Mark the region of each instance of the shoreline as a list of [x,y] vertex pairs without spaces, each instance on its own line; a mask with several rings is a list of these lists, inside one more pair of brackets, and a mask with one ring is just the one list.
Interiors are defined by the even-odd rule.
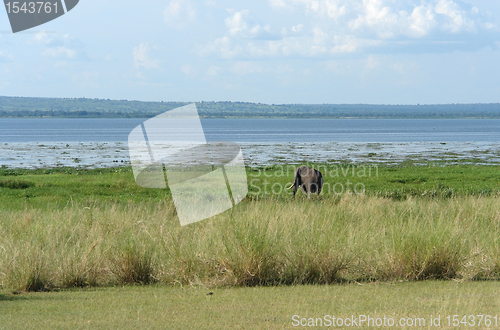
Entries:
[[[410,161],[418,165],[424,165],[431,161],[437,161],[452,165],[461,162],[489,165],[500,165],[500,142],[426,142],[381,143],[339,142],[307,142],[305,143],[239,143],[242,149],[246,167],[258,167],[287,164],[310,163],[325,163],[329,164],[352,163],[361,163],[395,165]],[[27,143],[0,143],[0,167],[5,168],[38,169],[43,168],[68,167],[103,168],[129,166],[130,162],[127,142],[71,142],[67,143],[55,142],[40,143],[34,142]]]

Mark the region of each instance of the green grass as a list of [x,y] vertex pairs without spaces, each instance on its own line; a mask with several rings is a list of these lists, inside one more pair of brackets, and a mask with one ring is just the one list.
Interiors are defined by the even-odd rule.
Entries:
[[[364,192],[366,195],[386,197],[394,199],[404,199],[410,196],[445,197],[474,195],[479,196],[497,196],[500,192],[500,166],[490,165],[461,164],[444,166],[442,162],[419,167],[411,163],[406,163],[400,166],[343,164],[335,165],[314,165],[322,171],[326,183],[321,196],[337,196],[346,193]],[[43,209],[47,207],[65,207],[73,202],[81,202],[91,199],[98,202],[120,204],[150,202],[159,202],[171,198],[169,189],[144,189],[136,184],[130,167],[105,169],[92,169],[64,168],[33,170],[13,169],[0,169],[0,208],[21,210],[30,207]],[[288,166],[272,166],[254,169],[247,169],[249,186],[249,199],[273,197],[288,200],[291,196],[291,190],[284,189],[292,183],[295,165]]]
[[365,314],[380,317],[425,317],[441,315],[442,328],[447,315],[495,314],[499,308],[498,281],[500,274],[500,228],[499,167],[473,164],[444,165],[440,163],[423,166],[406,163],[400,166],[332,165],[320,167],[330,187],[363,184],[364,194],[346,188],[341,195],[325,189],[319,197],[307,198],[300,194],[294,199],[285,187],[291,184],[294,167],[284,168],[277,166],[248,170],[250,195],[234,208],[208,220],[180,227],[169,189],[144,189],[136,185],[130,167],[92,170],[64,168],[42,170],[0,169],[0,328],[214,328],[280,329],[292,327],[292,315],[308,318]]
[[130,167],[107,169],[91,169],[63,168],[36,170],[14,169],[0,169],[0,198],[2,202],[0,208],[21,210],[27,207],[41,209],[57,207],[63,208],[74,202],[81,202],[89,199],[106,203],[121,203],[150,201],[159,202],[171,197],[168,189],[147,189],[139,187],[135,182],[133,174]]
[[[498,316],[500,301],[497,282],[467,282],[463,283],[427,281],[410,283],[393,282],[389,283],[336,285],[332,286],[300,286],[208,289],[203,287],[131,286],[16,295],[8,294],[0,296],[0,328],[5,329],[129,329],[133,328],[164,329],[288,329],[293,328],[294,319],[306,318],[305,322],[328,315],[343,318],[364,315],[374,318],[393,318],[397,323],[402,318],[407,319],[424,318],[426,328],[452,329],[447,324],[447,315],[483,315]],[[440,317],[440,327],[430,327],[430,317]],[[479,328],[476,323],[475,328],[485,329],[484,323]]]
[[[368,195],[404,199],[409,196],[445,197],[472,195],[480,196],[491,195],[498,195],[500,191],[500,166],[492,165],[479,165],[472,163],[468,160],[454,165],[447,165],[443,162],[431,163],[427,165],[418,165],[408,162],[398,165],[370,164],[353,164],[345,163],[334,165],[312,164],[322,172],[325,184],[322,195],[340,195],[347,192],[353,193],[362,192]],[[250,196],[276,195],[276,193],[287,196],[291,193],[279,189],[283,186],[289,186],[292,182],[295,165],[283,166],[279,165],[247,170],[250,190]]]
[[[438,164],[426,166],[343,165],[319,166],[325,178],[325,188],[320,197],[308,199],[300,195],[293,201],[288,187],[293,179],[294,166],[248,169],[249,196],[232,210],[208,220],[180,228],[169,189],[145,189],[136,185],[130,167],[94,170],[63,168],[43,170],[0,169],[0,287],[10,290],[39,291],[60,288],[111,285],[132,283],[199,284],[210,286],[239,286],[328,283],[351,281],[370,281],[438,279],[498,279],[500,272],[499,218],[500,200],[498,194],[499,167],[468,164],[445,166]],[[342,195],[336,192],[334,187],[344,187]],[[362,186],[364,194],[355,190]]]
[[498,167],[475,165],[437,166],[369,166],[344,164],[320,167],[329,186],[363,184],[364,194],[346,190],[342,195],[325,189],[320,197],[292,199],[289,190],[282,189],[291,183],[294,167],[282,168],[278,166],[248,170],[250,192],[248,197],[233,209],[210,219],[180,228],[169,189],[145,189],[136,185],[130,168],[98,169],[0,170],[0,287],[6,290],[39,291],[76,287],[155,283],[192,285],[199,284],[211,287],[295,284],[323,284],[356,281],[377,281],[439,279],[497,279],[500,275],[500,200],[498,196]]

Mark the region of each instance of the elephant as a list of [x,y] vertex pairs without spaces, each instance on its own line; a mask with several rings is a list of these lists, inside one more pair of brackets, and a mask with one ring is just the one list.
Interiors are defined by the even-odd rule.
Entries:
[[296,168],[294,176],[294,182],[288,189],[294,188],[293,191],[293,197],[294,197],[299,187],[301,187],[304,193],[320,193],[322,189],[323,183],[323,179],[322,175],[320,171],[306,166],[302,166]]

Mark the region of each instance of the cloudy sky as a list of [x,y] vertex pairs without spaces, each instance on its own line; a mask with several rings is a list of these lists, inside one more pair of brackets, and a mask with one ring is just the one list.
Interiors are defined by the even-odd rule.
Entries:
[[115,0],[80,0],[79,4],[69,13],[51,22],[24,32],[12,34],[5,9],[0,11],[0,95],[11,96],[76,97],[156,101],[237,101],[271,103],[366,103],[389,104],[474,103],[500,102],[500,0],[255,0],[251,1],[221,0],[149,0],[145,1]]

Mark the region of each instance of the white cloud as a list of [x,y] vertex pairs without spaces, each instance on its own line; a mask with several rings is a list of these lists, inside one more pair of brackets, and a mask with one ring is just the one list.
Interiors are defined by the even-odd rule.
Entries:
[[32,44],[41,45],[47,45],[51,44],[54,40],[54,37],[50,34],[44,31],[42,31],[35,34],[28,43]]
[[467,49],[467,42],[477,49],[493,43],[494,38],[490,32],[498,33],[499,29],[478,7],[470,6],[457,0],[358,0],[354,1],[342,0],[269,0],[270,7],[274,8],[273,15],[286,17],[282,20],[272,20],[292,22],[288,16],[301,20],[287,26],[275,26],[257,21],[256,14],[247,9],[232,11],[225,20],[226,34],[217,38],[205,47],[202,52],[214,54],[224,58],[255,58],[285,56],[314,57],[326,57],[342,54],[372,51],[380,52],[389,51],[418,52],[441,51],[457,49]]
[[223,36],[225,37],[218,38],[208,45],[201,50],[201,55],[212,54],[217,54],[217,55],[227,59],[233,58],[241,55],[245,52],[241,45],[233,45],[232,39],[227,36]]
[[303,24],[299,24],[295,26],[292,26],[291,30],[294,32],[298,33],[299,32],[303,29],[304,25]]
[[327,16],[334,19],[338,19],[339,18],[347,13],[347,6],[344,4],[338,3],[341,1],[329,0],[328,0],[324,2],[324,3]]
[[196,19],[196,11],[194,5],[188,0],[171,0],[166,7],[164,11],[164,20],[169,26],[181,29],[185,27]]
[[417,37],[415,38],[423,37],[430,33],[430,31],[436,27],[437,23],[435,19],[435,15],[431,8],[423,6],[417,6],[413,11],[409,17],[408,28],[408,35],[411,37]]
[[[439,0],[439,2],[435,5],[434,9],[437,14],[440,14],[446,17],[445,21],[442,27],[452,33],[457,33],[463,31],[463,30],[472,32],[476,30],[475,24],[472,20],[467,17],[468,13],[465,11],[453,1],[449,0]],[[477,14],[477,8],[471,10]]]
[[85,51],[83,45],[76,39],[67,34],[50,33],[43,31],[37,33],[26,42],[30,45],[39,46],[43,47],[42,55],[48,57],[70,59],[82,59],[86,58]]
[[159,68],[159,61],[150,57],[149,53],[152,48],[148,43],[143,42],[139,46],[134,48],[133,52],[134,64],[137,69],[142,68],[140,67],[147,69],[155,69]]
[[271,39],[275,38],[271,33],[269,25],[263,26],[254,21],[254,20],[249,14],[249,10],[244,10],[240,11],[230,11],[230,16],[225,19],[225,23],[229,36],[233,37],[237,37],[251,39]]
[[362,5],[358,10],[358,17],[349,21],[349,27],[354,34],[361,35],[372,35],[381,39],[389,39],[405,37],[408,38],[420,38],[428,35],[438,24],[436,17],[436,12],[431,4],[427,4],[411,7],[403,6],[400,8],[391,8],[390,2],[381,0],[364,0]]
[[76,52],[63,46],[58,46],[60,47],[56,47],[46,48],[41,55],[57,58],[64,57],[62,58],[74,59],[76,55]]
[[336,0],[269,0],[271,7],[278,9],[287,9],[291,11],[296,10],[302,10],[305,6],[305,11],[309,13],[314,13],[323,16],[336,19],[344,15],[348,12],[348,5],[345,3],[351,3],[354,1]]
[[229,35],[234,36],[243,31],[245,31],[248,29],[247,24],[244,19],[243,16],[249,11],[247,10],[242,10],[244,11],[236,12],[231,16],[225,19],[225,23],[228,29]]
[[36,32],[33,37],[28,40],[28,45],[51,46],[66,46],[71,45],[73,46],[81,44],[77,40],[68,34],[51,33],[44,31]]
[[287,5],[286,0],[269,0],[271,7],[282,9],[286,7],[287,7]]

